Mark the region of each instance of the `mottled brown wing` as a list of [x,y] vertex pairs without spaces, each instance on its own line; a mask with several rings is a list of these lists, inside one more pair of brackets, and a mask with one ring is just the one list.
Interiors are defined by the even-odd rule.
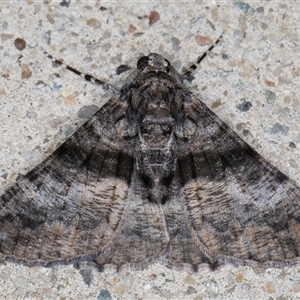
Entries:
[[[178,140],[179,157],[178,162],[178,174],[179,180],[183,186],[180,199],[173,199],[164,210],[168,226],[176,228],[171,238],[169,253],[167,259],[170,265],[191,265],[195,268],[202,263],[217,264],[229,261],[238,264],[281,267],[299,262],[300,248],[300,189],[288,178],[264,159],[247,144],[211,111],[193,95],[187,93],[184,97],[184,109],[186,117],[184,123],[184,138]],[[172,220],[172,209],[176,211],[177,221]]]
[[161,204],[150,202],[146,192],[141,189],[140,179],[137,176],[134,181],[129,193],[129,201],[122,222],[110,248],[105,254],[98,257],[96,261],[100,266],[107,264],[112,264],[118,268],[143,269],[150,264],[164,256],[169,242],[169,235],[167,229],[166,223]]
[[[157,238],[162,244],[162,235],[166,232],[159,233],[159,225],[145,234],[138,232],[143,230],[143,226],[151,227],[148,219],[160,219],[159,210],[144,206],[143,200],[137,197],[132,191],[131,187],[134,182],[134,171],[133,145],[130,139],[125,139],[128,124],[124,118],[127,107],[117,96],[111,100],[48,158],[18,181],[0,197],[0,258],[21,262],[31,265],[48,265],[58,262],[66,263],[74,261],[100,259],[102,264],[112,262],[101,258],[105,255],[109,256],[116,243],[124,243],[123,248],[118,249],[124,251],[123,255],[131,255],[128,249],[133,245],[137,244],[144,249],[151,243],[156,246]],[[151,251],[151,256],[158,253],[162,250],[157,246],[156,250]],[[127,235],[122,236],[127,229]],[[136,208],[140,209],[135,215]],[[139,233],[139,238],[134,239]],[[126,236],[130,237],[125,241]]]

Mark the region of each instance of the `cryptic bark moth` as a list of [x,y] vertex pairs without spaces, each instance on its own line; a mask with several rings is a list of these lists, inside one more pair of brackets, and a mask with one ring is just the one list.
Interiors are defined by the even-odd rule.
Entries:
[[[185,87],[182,78],[166,59],[153,53],[139,59],[136,69],[128,82],[87,122],[69,138],[51,155],[7,190],[0,198],[0,258],[32,265],[48,266],[59,263],[64,264],[87,261],[102,267],[106,265],[142,269],[151,263],[157,261],[169,267],[197,270],[200,265],[207,264],[214,267],[227,262],[238,264],[281,267],[299,262],[300,236],[300,190],[297,185],[259,155]],[[95,80],[106,88],[112,89],[111,85]],[[86,79],[91,80],[91,76],[86,75]]]

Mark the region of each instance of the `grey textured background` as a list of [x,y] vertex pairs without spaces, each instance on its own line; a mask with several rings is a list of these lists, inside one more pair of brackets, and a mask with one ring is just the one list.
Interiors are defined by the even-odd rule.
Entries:
[[[0,72],[0,169],[1,191],[11,185],[19,173],[25,174],[48,155],[83,123],[96,106],[101,107],[111,96],[99,87],[89,83],[62,68],[56,68],[43,53],[41,47],[57,58],[84,72],[89,73],[118,87],[123,85],[131,71],[116,76],[116,68],[122,63],[134,68],[138,58],[151,52],[160,53],[180,71],[192,64],[210,45],[201,46],[197,42],[197,36],[205,36],[213,42],[224,32],[223,40],[202,63],[189,87],[222,119],[271,163],[300,184],[299,88],[299,29],[300,7],[296,1],[250,1],[246,2],[226,1],[169,2],[165,1],[133,2],[76,1],[70,2],[28,0],[16,2],[0,1]],[[50,268],[29,267],[5,262],[0,265],[0,299],[164,299],[292,299],[300,298],[300,279],[299,266],[282,269],[264,269],[244,267],[225,266],[213,272],[205,269],[195,274],[173,271],[156,264],[141,272],[127,272],[117,273],[113,270],[100,273],[88,267],[78,270],[70,266],[57,266]],[[23,38],[27,44],[25,50],[19,51],[14,45],[15,38]],[[148,17],[153,10],[160,14],[159,20],[150,26]]]

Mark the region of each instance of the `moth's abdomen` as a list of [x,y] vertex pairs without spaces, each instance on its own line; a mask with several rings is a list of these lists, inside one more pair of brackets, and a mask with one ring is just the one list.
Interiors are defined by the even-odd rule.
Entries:
[[147,151],[142,151],[138,153],[137,160],[137,171],[145,186],[148,194],[147,196],[150,202],[163,203],[167,201],[170,195],[169,190],[171,185],[174,174],[176,162],[176,158],[173,154],[173,151],[168,150],[156,149],[155,150],[145,149]]

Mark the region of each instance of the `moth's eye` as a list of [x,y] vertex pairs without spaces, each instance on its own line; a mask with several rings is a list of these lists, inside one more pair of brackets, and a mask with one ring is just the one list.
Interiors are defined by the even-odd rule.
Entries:
[[146,64],[147,66],[149,59],[149,58],[148,56],[144,56],[140,58],[137,63],[137,68],[140,70],[144,68]]
[[170,62],[166,59],[164,59],[166,64],[165,63],[165,67],[166,65],[168,72],[170,68],[167,68],[171,65]]

